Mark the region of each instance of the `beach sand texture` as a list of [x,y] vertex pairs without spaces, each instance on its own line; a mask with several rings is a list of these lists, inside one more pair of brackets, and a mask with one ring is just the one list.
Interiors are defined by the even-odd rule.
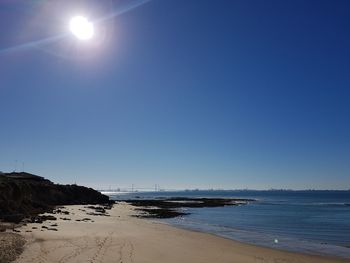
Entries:
[[[29,224],[20,228],[27,241],[24,251],[16,261],[18,263],[25,263],[29,262],[44,263],[88,262],[93,263],[102,262],[125,263],[181,263],[189,262],[194,263],[234,262],[249,263],[314,263],[349,262],[349,260],[298,254],[245,244],[208,234],[180,229],[148,220],[131,217],[135,213],[130,205],[120,203],[116,205],[108,212],[110,216],[86,215],[90,210],[83,206],[67,206],[63,210],[69,211],[69,215],[56,215],[57,221],[46,221],[41,224]],[[75,221],[85,219],[84,221]]]

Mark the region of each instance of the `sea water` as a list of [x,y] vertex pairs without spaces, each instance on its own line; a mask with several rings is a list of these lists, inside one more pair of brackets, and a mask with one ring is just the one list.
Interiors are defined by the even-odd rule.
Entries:
[[112,199],[119,199],[177,197],[198,197],[251,198],[257,200],[246,205],[211,208],[190,208],[182,209],[190,215],[169,219],[160,220],[184,228],[211,233],[228,238],[257,245],[305,253],[323,255],[334,255],[350,259],[350,191],[178,191],[176,192],[146,192],[130,193],[121,195],[117,194],[111,195]]

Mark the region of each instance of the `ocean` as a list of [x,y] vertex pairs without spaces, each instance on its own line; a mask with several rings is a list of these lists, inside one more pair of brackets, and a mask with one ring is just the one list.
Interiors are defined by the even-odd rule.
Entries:
[[310,254],[339,256],[350,259],[350,191],[246,191],[188,191],[166,192],[137,192],[122,194],[111,194],[111,198],[115,200],[140,198],[185,197],[215,197],[250,198],[258,200],[247,205],[210,208],[194,208],[184,209],[190,215],[171,219],[163,219],[159,221],[183,228],[210,233],[235,240],[262,246]]

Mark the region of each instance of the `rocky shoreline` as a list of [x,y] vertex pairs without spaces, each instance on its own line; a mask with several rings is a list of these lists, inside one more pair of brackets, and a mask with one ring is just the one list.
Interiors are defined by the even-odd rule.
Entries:
[[[102,194],[94,189],[76,185],[64,185],[56,184],[42,177],[27,173],[13,173],[0,173],[0,262],[5,263],[12,262],[16,257],[22,253],[25,241],[23,237],[28,232],[33,232],[38,231],[42,233],[59,231],[60,222],[68,222],[72,220],[72,213],[63,206],[76,205],[83,205],[78,210],[86,216],[73,220],[77,223],[92,223],[98,218],[110,216],[109,212],[112,208],[114,203],[126,203],[131,205],[138,212],[132,216],[144,218],[170,218],[189,214],[181,209],[186,208],[213,207],[243,205],[253,201],[252,199],[232,199],[210,198],[172,198],[156,199],[152,200],[142,199],[110,201],[108,196]],[[24,232],[22,228],[27,228]]]
[[186,208],[196,208],[213,207],[232,206],[245,205],[256,200],[252,199],[248,199],[226,198],[194,198],[178,197],[174,198],[154,199],[143,199],[121,200],[115,202],[125,202],[137,208],[135,210],[142,212],[135,216],[139,217],[146,218],[172,218],[180,216],[188,215],[188,212],[185,212],[181,209]]
[[[57,207],[67,205],[103,205],[108,209],[114,202],[109,200],[108,196],[102,194],[94,189],[76,185],[64,185],[56,184],[42,177],[24,172],[18,173],[0,173],[0,221],[13,223],[45,221],[46,218],[38,215],[44,213],[60,213]],[[116,202],[125,202],[135,207],[140,213],[136,216],[146,218],[170,218],[185,215],[189,213],[183,211],[183,208],[193,208],[210,207],[231,206],[244,205],[256,200],[253,199],[219,198],[195,198],[178,197],[174,198],[150,199],[118,200]]]
[[102,204],[110,204],[109,197],[102,194],[94,189],[76,185],[64,185],[56,184],[42,177],[27,173],[17,173],[13,172],[0,174],[0,220],[8,222],[18,223],[24,219],[34,217],[41,213],[50,212],[57,206],[69,205]]
[[[53,223],[49,226],[39,226],[45,221],[70,220],[69,216],[69,212],[61,209],[60,206],[69,205],[90,205],[86,208],[90,214],[107,216],[106,210],[112,207],[113,202],[110,202],[109,197],[102,194],[94,189],[76,185],[64,185],[56,184],[42,177],[24,172],[20,173],[12,172],[14,173],[0,173],[0,263],[5,263],[12,262],[16,257],[22,253],[25,240],[18,229],[22,226],[33,223],[39,224],[26,232],[31,232],[37,229],[44,231],[57,231],[57,224]],[[44,215],[40,214],[47,213]]]

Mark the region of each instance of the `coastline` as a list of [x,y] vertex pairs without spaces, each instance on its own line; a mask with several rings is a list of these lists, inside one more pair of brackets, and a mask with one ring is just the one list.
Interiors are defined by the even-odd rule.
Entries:
[[[188,200],[184,205],[179,204],[175,211],[186,214],[186,216],[168,217],[160,217],[162,222],[166,222],[181,228],[209,233],[245,243],[287,251],[307,254],[338,257],[350,259],[349,234],[348,236],[350,211],[346,206],[350,199],[349,192],[329,191],[305,191],[301,192],[287,191],[202,191],[188,192],[183,191],[173,192],[131,193],[123,196],[112,195],[112,199],[117,200],[124,199],[138,206],[141,200],[145,203],[144,207],[158,207],[157,211],[166,210],[169,202],[177,199]],[[224,205],[216,207],[207,206],[203,204],[200,208],[188,204],[189,200],[196,202],[203,198],[213,199],[217,198],[234,200],[243,199],[247,201],[235,207]],[[159,218],[157,214],[163,213],[149,213],[149,217]],[[150,199],[154,203],[147,203]]]
[[107,215],[100,215],[92,213],[87,206],[77,205],[65,207],[61,209],[69,213],[57,216],[57,220],[45,220],[42,224],[30,223],[18,229],[26,240],[24,251],[15,262],[19,263],[38,262],[155,262],[209,262],[239,262],[254,263],[258,262],[289,263],[305,263],[309,262],[332,263],[349,262],[349,260],[335,257],[309,255],[256,246],[202,232],[187,230],[145,219],[132,217],[137,214],[135,209],[126,203],[114,204],[112,209],[107,211]]

